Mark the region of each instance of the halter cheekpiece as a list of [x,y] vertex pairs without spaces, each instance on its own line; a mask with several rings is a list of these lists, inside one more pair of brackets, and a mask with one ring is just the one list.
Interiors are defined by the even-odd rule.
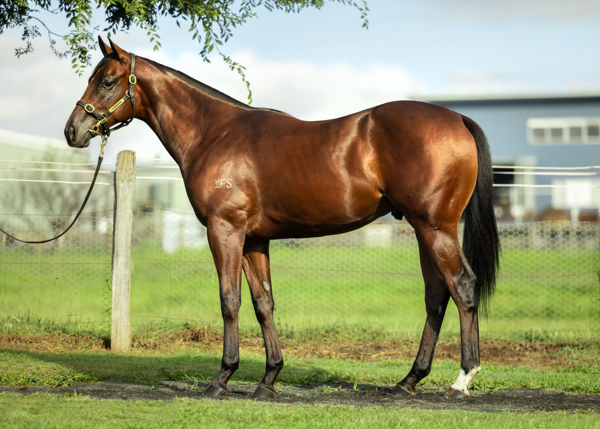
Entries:
[[[127,125],[135,118],[135,110],[134,86],[137,82],[137,79],[135,75],[135,54],[131,54],[131,65],[130,74],[128,78],[128,89],[123,97],[116,102],[116,103],[103,113],[98,112],[94,106],[79,100],[76,105],[82,106],[86,113],[91,114],[98,122],[88,131],[94,135],[109,136],[111,132]],[[132,105],[132,117],[116,125],[112,128],[108,127],[107,122],[108,117],[116,111],[126,100],[130,100]]]

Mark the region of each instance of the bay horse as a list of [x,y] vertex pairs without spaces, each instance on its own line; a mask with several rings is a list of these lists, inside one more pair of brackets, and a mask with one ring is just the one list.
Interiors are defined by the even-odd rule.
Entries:
[[[461,331],[461,369],[455,382],[445,396],[457,399],[468,395],[468,385],[480,369],[478,308],[485,308],[494,288],[499,255],[499,239],[493,207],[492,168],[488,143],[481,128],[471,119],[443,107],[423,102],[400,101],[384,104],[337,119],[307,122],[275,110],[248,106],[173,69],[125,51],[111,41],[108,45],[98,38],[103,57],[91,75],[86,90],[67,121],[64,134],[70,147],[86,147],[95,135],[108,136],[112,130],[138,117],[152,129],[179,166],[190,202],[200,222],[204,225],[218,275],[224,332],[221,369],[204,394],[213,397],[227,395],[227,382],[239,366],[238,318],[242,270],[247,278],[256,315],[262,330],[266,352],[266,372],[252,396],[257,399],[275,397],[274,382],[284,364],[273,316],[274,306],[269,257],[269,244],[272,239],[313,237],[355,230],[390,212],[397,219],[405,218],[413,226],[419,247],[420,262],[425,285],[426,320],[417,356],[407,376],[393,388],[399,394],[416,394],[416,384],[429,374],[436,344],[449,298],[457,305]],[[465,226],[462,249],[458,237],[458,224],[464,211]]]

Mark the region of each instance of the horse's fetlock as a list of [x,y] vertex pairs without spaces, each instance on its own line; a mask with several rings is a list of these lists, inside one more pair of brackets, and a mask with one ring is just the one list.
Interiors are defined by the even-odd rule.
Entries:
[[269,361],[267,361],[267,371],[275,371],[279,372],[284,366],[284,362],[283,358],[280,358],[275,360]]
[[226,359],[228,358],[224,356],[222,360],[221,366],[222,372],[230,373],[231,374],[236,371],[239,367],[239,357],[232,358]]

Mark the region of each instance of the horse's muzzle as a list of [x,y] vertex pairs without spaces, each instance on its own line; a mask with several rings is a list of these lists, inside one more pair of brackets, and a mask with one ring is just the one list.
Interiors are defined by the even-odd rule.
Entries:
[[69,146],[73,147],[82,148],[86,147],[89,145],[91,137],[89,132],[86,131],[83,136],[79,136],[76,129],[74,125],[70,124],[65,127],[64,132],[65,137]]

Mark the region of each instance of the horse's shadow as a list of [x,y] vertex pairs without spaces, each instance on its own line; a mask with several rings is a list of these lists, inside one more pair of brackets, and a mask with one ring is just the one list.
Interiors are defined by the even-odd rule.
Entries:
[[[209,355],[188,350],[169,354],[154,355],[144,354],[118,354],[107,351],[50,353],[3,348],[0,352],[17,367],[22,366],[17,383],[22,386],[39,386],[66,387],[75,383],[98,382],[125,383],[138,383],[155,386],[166,380],[190,383],[200,389],[214,378],[220,367],[221,357],[216,354]],[[241,356],[239,369],[232,378],[232,383],[258,385],[264,373],[264,356]],[[315,366],[291,365],[282,371],[282,382],[295,383],[298,379],[307,384],[314,384],[331,377],[330,372]],[[9,385],[14,377],[7,376],[2,384]]]

